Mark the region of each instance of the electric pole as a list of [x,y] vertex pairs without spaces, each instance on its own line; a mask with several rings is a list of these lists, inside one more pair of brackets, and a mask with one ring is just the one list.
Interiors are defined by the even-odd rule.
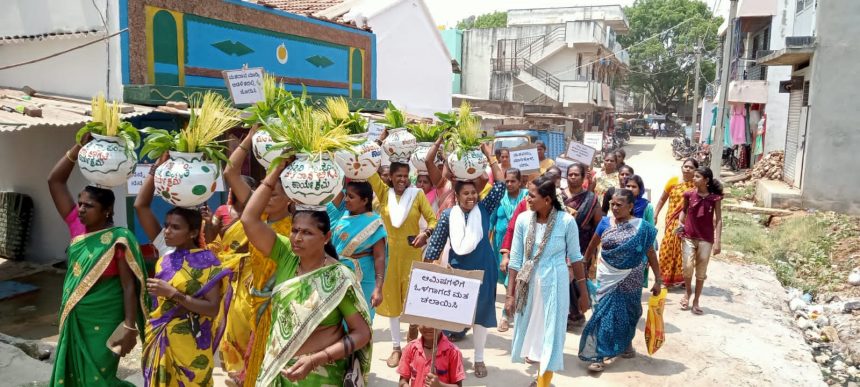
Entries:
[[[697,129],[699,89],[700,65],[702,53],[703,44],[700,40],[700,44],[695,48],[695,52],[696,58],[694,75],[695,79],[694,84],[694,89],[692,111],[692,125],[693,137]],[[701,133],[700,135],[700,142],[701,140]],[[690,140],[693,141],[692,137]]]
[[711,159],[711,168],[716,178],[719,178],[721,169],[724,137],[724,128],[726,117],[726,108],[728,95],[731,54],[733,52],[734,34],[734,29],[737,10],[738,0],[730,0],[730,9],[723,51],[720,80],[721,80],[719,93],[720,97],[719,101],[717,126],[714,131],[713,142],[710,147]]

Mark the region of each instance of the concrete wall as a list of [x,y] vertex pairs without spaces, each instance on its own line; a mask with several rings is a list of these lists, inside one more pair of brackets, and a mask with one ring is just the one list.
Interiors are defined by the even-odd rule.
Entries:
[[3,12],[0,12],[0,36],[25,36],[57,32],[72,32],[104,29],[99,12],[104,10],[105,5],[109,2],[117,3],[116,1],[106,0],[73,0],[51,1],[12,0],[3,2]]
[[[104,41],[46,60],[0,71],[0,86],[18,88],[29,86],[38,91],[88,99],[102,91],[110,99],[122,100],[122,86],[121,55],[119,35]],[[23,42],[10,44],[0,44],[0,66],[10,65],[45,57],[84,44],[101,39],[102,35],[84,37]],[[87,8],[78,10],[65,15],[55,14],[54,10],[45,15],[46,9],[38,4],[20,1],[21,18],[31,12],[30,8],[37,7],[39,15],[44,19],[35,26],[30,28],[34,31],[66,30],[78,28],[92,28],[93,7],[91,1],[85,1]],[[111,1],[109,8],[104,8],[105,4],[101,1],[96,1],[106,18],[110,33],[116,32],[119,28],[118,15],[118,2]],[[81,1],[70,1],[59,8],[65,9]],[[43,24],[47,21],[54,23],[54,28]],[[99,18],[98,28],[103,29]],[[1,24],[7,21],[5,16]]]
[[[47,262],[65,257],[65,250],[70,240],[68,230],[62,218],[56,211],[48,190],[47,177],[51,169],[58,159],[65,156],[65,152],[73,145],[76,127],[33,127],[28,129],[0,134],[0,165],[7,166],[0,175],[0,191],[11,191],[26,194],[32,197],[35,208],[26,259],[35,262]],[[114,189],[116,201],[114,218],[117,226],[126,226],[127,222],[125,200],[127,192],[125,185]],[[87,183],[75,166],[68,184],[74,198]]]
[[[455,60],[460,64],[462,71],[462,64],[463,60],[462,49],[463,32],[456,29],[448,29],[441,31],[442,37],[451,56]],[[453,74],[452,87],[452,94],[461,94],[461,84],[462,74]]]
[[[814,4],[809,6],[802,10],[796,10],[796,3],[790,7],[795,13],[795,19],[793,25],[793,36],[811,36],[816,35],[816,5]],[[813,2],[818,2],[817,0]]]
[[462,89],[460,93],[488,100],[490,93],[491,71],[491,59],[496,57],[496,45],[498,40],[541,36],[546,34],[559,25],[534,25],[509,28],[481,29],[466,30],[463,34],[463,62],[461,62],[462,72]]
[[832,0],[819,2],[817,12],[817,46],[813,62],[810,97],[810,114],[806,140],[804,174],[801,190],[804,201],[812,208],[829,209],[860,214],[860,174],[853,172],[851,166],[856,165],[856,154],[860,144],[860,135],[855,117],[847,112],[857,111],[857,92],[853,84],[846,84],[846,80],[860,80],[860,48],[856,43],[856,36],[860,35],[860,28],[855,19],[860,13],[860,2],[853,0]]
[[418,4],[418,0],[402,1],[367,20],[368,24],[377,36],[377,98],[388,99],[403,110],[419,116],[432,117],[435,112],[451,110],[451,96],[452,69],[449,55],[436,27],[424,13],[424,7]]
[[[779,93],[779,82],[789,80],[792,70],[791,66],[769,66],[767,70],[768,92],[768,102],[764,110],[767,115],[767,132],[765,137],[764,148],[765,153],[774,151],[785,150],[787,127],[787,120],[789,93]],[[776,0],[776,13],[772,20],[771,27],[770,50],[779,50],[785,47],[785,37],[793,36],[795,0]]]

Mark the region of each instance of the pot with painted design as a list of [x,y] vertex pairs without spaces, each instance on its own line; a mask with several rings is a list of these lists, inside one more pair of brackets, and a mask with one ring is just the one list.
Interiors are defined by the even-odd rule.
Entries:
[[348,149],[343,149],[339,150],[334,153],[334,158],[337,165],[341,167],[346,177],[353,181],[365,181],[376,173],[382,161],[382,151],[380,146],[374,141],[366,139],[361,143],[353,146]]
[[134,171],[138,159],[134,150],[128,150],[122,140],[118,137],[99,135],[91,132],[92,140],[81,148],[78,154],[77,164],[84,177],[90,182],[99,188],[111,188],[125,184]]
[[311,155],[304,153],[296,154],[296,159],[284,169],[280,176],[281,183],[287,196],[298,204],[299,208],[324,211],[326,204],[333,200],[343,189],[343,183],[344,173],[340,166],[326,154],[316,155]]
[[389,130],[388,135],[383,142],[382,147],[383,151],[389,156],[391,162],[395,162],[407,164],[409,161],[412,154],[415,150],[418,144],[417,143],[416,137],[404,128],[397,128]]
[[448,156],[447,161],[449,168],[456,179],[466,181],[474,180],[482,175],[488,165],[488,161],[480,149],[473,149],[463,152],[461,157],[457,151],[453,152]]
[[188,208],[197,206],[206,202],[214,193],[217,186],[216,181],[220,173],[218,166],[214,163],[204,159],[204,154],[200,152],[196,153],[187,153],[171,151],[169,160],[156,169],[154,179],[156,195],[175,206]]

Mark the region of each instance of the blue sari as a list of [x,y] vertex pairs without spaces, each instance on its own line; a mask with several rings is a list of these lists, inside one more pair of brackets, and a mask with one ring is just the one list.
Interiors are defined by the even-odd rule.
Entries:
[[[509,226],[513,227],[510,222],[516,207],[528,194],[528,190],[522,188],[515,198],[511,198],[507,191],[500,202],[499,207],[490,215],[490,223],[492,227],[492,244],[494,255],[496,259],[497,267],[501,264],[501,248],[503,240]],[[507,273],[499,270],[498,283],[508,286]]]
[[610,218],[604,218],[596,230],[601,237],[602,259],[598,265],[597,276],[598,286],[593,314],[582,332],[579,350],[579,358],[585,361],[598,362],[617,356],[629,348],[635,335],[637,323],[642,314],[641,298],[643,277],[642,273],[647,263],[647,259],[643,258],[656,239],[657,230],[649,223],[637,218],[618,224],[612,224]]
[[340,261],[355,272],[357,279],[360,283],[365,299],[370,310],[371,321],[375,314],[375,308],[371,307],[371,297],[376,285],[376,273],[373,252],[373,245],[387,236],[381,217],[377,213],[369,212],[357,215],[349,215],[343,202],[338,208],[329,202],[327,211],[332,224],[332,242],[340,256]]

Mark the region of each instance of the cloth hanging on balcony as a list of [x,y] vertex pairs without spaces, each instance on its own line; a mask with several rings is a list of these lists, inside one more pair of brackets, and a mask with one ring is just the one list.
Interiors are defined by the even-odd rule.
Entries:
[[731,111],[730,129],[731,137],[731,144],[734,145],[744,144],[748,143],[746,121],[746,107],[742,104],[732,104]]

